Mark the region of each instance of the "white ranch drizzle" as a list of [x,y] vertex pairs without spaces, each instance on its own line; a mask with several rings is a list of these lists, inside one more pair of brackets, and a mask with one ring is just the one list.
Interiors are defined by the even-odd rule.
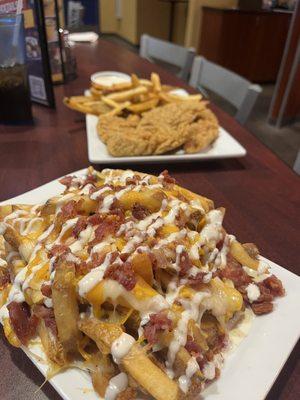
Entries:
[[111,378],[105,392],[105,397],[104,395],[105,400],[115,400],[119,394],[127,388],[128,384],[128,378],[126,373],[122,372],[112,378]]
[[186,370],[184,375],[180,376],[178,380],[180,389],[186,394],[191,384],[191,379],[195,373],[199,370],[199,366],[197,361],[195,357],[191,357],[188,362],[187,365]]
[[173,333],[173,338],[169,346],[166,364],[168,377],[174,378],[174,372],[172,368],[177,354],[181,346],[185,346],[187,339],[187,332],[189,319],[190,320],[198,321],[199,317],[202,316],[202,312],[200,312],[200,305],[202,301],[205,297],[209,296],[209,293],[205,292],[197,292],[193,297],[191,301],[186,301],[182,303],[185,308],[181,315],[181,317],[176,326]]
[[111,348],[111,354],[115,363],[120,364],[122,360],[129,352],[131,348],[135,342],[135,339],[130,335],[124,332],[112,343]]
[[[85,297],[87,293],[95,287],[98,283],[102,281],[106,270],[110,264],[112,253],[111,251],[110,253],[106,254],[105,258],[102,264],[99,266],[93,269],[81,279],[78,283],[78,290],[79,294],[81,297]],[[120,260],[118,259],[113,262],[120,262]]]

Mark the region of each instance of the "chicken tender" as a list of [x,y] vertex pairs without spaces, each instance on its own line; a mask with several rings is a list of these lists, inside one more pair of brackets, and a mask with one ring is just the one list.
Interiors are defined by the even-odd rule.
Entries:
[[128,156],[135,156],[155,154],[161,154],[172,151],[184,146],[186,153],[196,152],[206,147],[218,136],[218,123],[212,112],[206,108],[206,103],[197,101],[184,101],[186,102],[173,103],[158,107],[150,111],[143,113],[141,117],[137,116],[130,116],[126,118],[115,116],[102,116],[99,120],[97,128],[99,136],[106,145],[110,154],[117,157]]

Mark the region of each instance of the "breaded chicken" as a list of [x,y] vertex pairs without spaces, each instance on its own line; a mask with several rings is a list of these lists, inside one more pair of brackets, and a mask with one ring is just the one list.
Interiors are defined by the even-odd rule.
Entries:
[[99,118],[98,127],[98,133],[102,141],[105,143],[110,154],[117,157],[128,156],[135,156],[155,154],[162,154],[179,148],[183,146],[187,153],[197,152],[211,143],[218,135],[218,123],[213,113],[206,108],[206,103],[197,101],[183,101],[179,103],[172,103],[152,110],[144,113],[141,117],[137,116],[130,116],[126,118],[115,116],[103,116]]

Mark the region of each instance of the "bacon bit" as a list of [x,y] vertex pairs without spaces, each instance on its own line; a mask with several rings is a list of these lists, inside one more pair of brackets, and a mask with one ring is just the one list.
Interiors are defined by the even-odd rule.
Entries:
[[71,200],[62,206],[61,211],[62,218],[66,220],[76,217],[78,212],[78,208],[82,201],[83,200],[79,200],[77,203],[75,200]]
[[160,313],[151,314],[149,322],[144,326],[144,335],[147,340],[149,344],[154,344],[158,342],[158,338],[157,335],[158,331],[165,330],[171,331],[172,327],[172,321],[167,317],[166,313],[162,312],[158,312]]
[[97,181],[97,177],[94,175],[88,175],[85,180],[83,184],[83,186],[87,185],[88,184],[93,184]]
[[133,204],[132,213],[133,217],[137,219],[138,220],[142,220],[146,218],[150,213],[148,209],[140,204],[139,203],[135,203]]
[[47,328],[49,328],[54,335],[57,336],[57,327],[55,319],[54,312],[53,308],[48,308],[42,305],[35,305],[33,311],[35,316],[40,319],[43,319]]
[[126,262],[121,265],[116,263],[117,264],[112,264],[106,271],[104,275],[104,278],[112,279],[115,280],[121,284],[127,291],[131,291],[135,286],[137,281],[136,276],[132,268],[132,267],[131,263],[126,261]]
[[273,310],[273,304],[269,302],[264,302],[262,303],[253,303],[251,306],[251,307],[253,311],[256,315],[260,315],[272,312]]
[[78,238],[80,233],[84,230],[86,229],[87,225],[87,221],[86,217],[80,217],[77,222],[72,232],[72,235],[76,238]]
[[75,264],[75,268],[76,276],[81,276],[86,275],[89,271],[90,273],[91,267],[90,269],[91,264],[84,261],[83,261],[78,264]]
[[106,236],[115,232],[116,228],[114,224],[108,219],[106,219],[96,228],[95,233],[95,239],[97,242],[101,242],[104,238]]
[[279,296],[283,296],[285,293],[282,283],[275,275],[271,275],[271,276],[267,278],[263,281],[261,283],[264,287],[269,289],[271,294],[276,297]]
[[260,282],[256,285],[258,286],[260,291],[260,295],[258,299],[255,303],[259,303],[272,302],[274,298],[274,297],[271,292],[269,288],[265,286],[263,282]]
[[88,224],[95,225],[99,225],[104,219],[104,217],[98,213],[96,213],[94,214],[90,216],[89,216],[87,220]]
[[130,177],[126,179],[126,185],[136,185],[140,182],[141,178],[139,175],[135,175],[132,177]]
[[1,268],[0,271],[0,289],[3,289],[11,282],[9,272],[7,269]]
[[170,176],[168,170],[164,170],[159,176],[159,179],[162,180],[163,183],[171,184],[175,184],[176,182],[176,180]]
[[55,245],[50,249],[49,254],[50,258],[54,257],[55,256],[60,256],[66,253],[69,253],[70,251],[69,247],[65,245],[61,244],[56,244],[58,245]]
[[206,274],[205,272],[199,272],[194,276],[189,276],[188,281],[188,285],[194,288],[200,285],[201,284],[203,284],[203,279]]
[[192,266],[192,263],[187,252],[186,251],[182,251],[179,256],[179,269],[180,267],[179,276],[184,277],[188,271]]
[[109,215],[105,216],[99,224],[95,231],[95,238],[91,243],[90,241],[90,246],[94,246],[96,244],[102,241],[107,236],[116,232],[119,228],[121,224],[121,220],[119,216],[115,214],[113,215]]
[[60,183],[68,188],[72,185],[72,180],[73,182],[74,177],[70,176],[66,176],[62,178],[59,181]]
[[35,336],[37,327],[38,320],[35,315],[30,315],[30,309],[27,303],[23,302],[23,303],[12,302],[6,307],[8,308],[10,320],[15,333],[18,338],[23,345],[27,345],[28,341]]
[[51,298],[52,296],[52,288],[50,284],[43,284],[41,287],[41,293],[46,297]]
[[219,271],[218,272],[218,276],[221,278],[231,279],[235,287],[238,289],[243,286],[245,286],[252,282],[252,280],[243,269],[241,265],[237,262],[228,254],[227,259],[227,264],[225,268]]
[[201,353],[201,349],[199,345],[195,342],[192,336],[188,335],[187,338],[187,340],[185,346],[186,350],[193,356],[198,357]]

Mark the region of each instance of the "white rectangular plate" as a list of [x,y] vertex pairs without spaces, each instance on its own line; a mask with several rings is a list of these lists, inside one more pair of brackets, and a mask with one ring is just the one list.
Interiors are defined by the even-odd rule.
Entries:
[[[270,261],[266,260],[269,264],[273,273],[281,279],[286,290],[286,296],[277,300],[275,304],[275,310],[270,314],[255,318],[250,331],[248,335],[234,352],[230,354],[226,360],[220,379],[208,387],[200,397],[209,400],[230,400],[234,399],[253,400],[262,400],[267,394],[287,359],[298,339],[300,334],[299,306],[300,302],[300,278],[282,267]],[[77,369],[72,368],[57,375],[49,381],[64,400],[99,400],[98,396],[94,393],[89,375]],[[10,203],[15,204],[19,203],[28,204],[35,204],[44,202],[50,197],[61,193],[64,187],[56,180],[38,188],[6,201],[0,204]],[[41,372],[45,375],[47,369],[46,365],[31,354],[24,350],[28,356]],[[31,350],[37,354],[43,355],[38,347]],[[85,170],[81,170],[72,174],[81,175]]]
[[166,162],[193,161],[197,161],[224,158],[231,158],[242,157],[246,155],[246,151],[244,147],[239,144],[227,131],[220,127],[219,136],[212,145],[205,150],[194,154],[185,154],[183,150],[180,150],[173,154],[143,156],[125,157],[114,157],[109,154],[105,145],[98,136],[97,131],[97,125],[98,117],[93,115],[86,115],[86,125],[87,135],[88,155],[89,161],[93,163],[106,164],[134,163],[145,162],[149,163]]

